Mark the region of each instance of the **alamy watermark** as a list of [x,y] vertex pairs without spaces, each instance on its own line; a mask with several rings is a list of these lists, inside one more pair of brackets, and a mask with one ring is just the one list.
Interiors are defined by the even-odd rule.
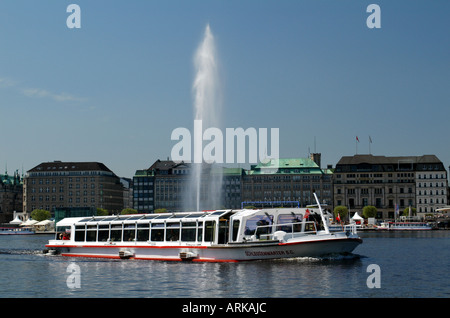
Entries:
[[366,268],[367,273],[371,273],[368,277],[366,281],[366,283],[367,287],[371,289],[376,288],[381,288],[381,270],[379,265],[375,264],[371,264]]
[[[259,162],[266,162],[271,159],[279,159],[279,128],[270,128],[270,146],[268,143],[268,128],[262,128],[257,129],[252,127],[246,129],[240,128],[225,128],[225,135],[220,128],[210,127],[203,131],[203,124],[202,120],[194,120],[194,129],[193,136],[187,128],[180,127],[173,130],[171,136],[171,140],[179,140],[171,149],[171,159],[177,162],[212,163],[257,163],[259,158]],[[248,156],[248,161],[246,161],[246,153]]]
[[68,288],[73,289],[77,289],[81,288],[81,271],[80,266],[74,263],[70,263],[67,267],[66,272],[71,274],[67,277],[66,282],[66,284]]

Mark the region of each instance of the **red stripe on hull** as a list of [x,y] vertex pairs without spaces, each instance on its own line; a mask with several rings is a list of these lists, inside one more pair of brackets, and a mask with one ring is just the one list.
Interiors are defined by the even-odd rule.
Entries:
[[[118,256],[100,255],[96,255],[88,254],[90,255],[80,254],[62,253],[61,256],[68,257],[94,258],[109,259],[122,259]],[[180,258],[157,258],[151,257],[153,258],[137,257],[131,257],[128,259],[141,260],[166,261],[184,261]],[[235,263],[240,261],[238,260],[216,259],[193,259],[192,262],[212,262],[210,263],[219,262],[228,262]]]

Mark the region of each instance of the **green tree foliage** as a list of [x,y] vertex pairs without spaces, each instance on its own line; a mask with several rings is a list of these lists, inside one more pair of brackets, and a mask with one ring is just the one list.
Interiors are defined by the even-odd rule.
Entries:
[[373,206],[365,206],[362,211],[364,219],[365,218],[372,218],[376,216],[377,212],[377,208]]
[[341,220],[345,218],[348,214],[348,208],[344,206],[336,206],[334,209],[334,214],[335,218],[339,215],[341,219]]
[[406,207],[403,211],[402,216],[416,216],[417,214],[416,208],[412,208],[411,206],[411,215],[409,215],[409,206],[407,209]]
[[108,211],[105,209],[101,208],[97,208],[97,215],[100,216],[104,216],[108,215]]
[[134,209],[130,208],[126,208],[121,211],[121,215],[136,214],[138,213],[138,211]]
[[36,221],[41,221],[46,220],[51,218],[51,214],[49,211],[40,209],[36,209],[31,212],[31,218]]

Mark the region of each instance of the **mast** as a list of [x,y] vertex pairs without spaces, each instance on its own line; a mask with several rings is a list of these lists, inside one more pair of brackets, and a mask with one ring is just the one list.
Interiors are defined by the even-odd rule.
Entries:
[[313,192],[315,199],[319,208],[321,218],[324,226],[325,232],[327,234],[331,233],[329,231],[328,225],[325,219],[324,214],[321,207],[320,203],[315,192]]

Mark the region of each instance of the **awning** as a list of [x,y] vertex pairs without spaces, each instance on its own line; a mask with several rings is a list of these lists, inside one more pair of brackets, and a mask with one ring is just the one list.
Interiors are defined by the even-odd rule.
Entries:
[[44,220],[37,223],[35,223],[32,225],[38,226],[47,225],[54,222],[55,221],[48,220]]
[[30,226],[35,224],[39,222],[35,220],[30,219],[20,224],[20,226]]
[[20,224],[24,222],[18,218],[18,216],[16,216],[16,218],[8,223],[11,224]]
[[357,220],[363,220],[363,218],[357,214],[359,213],[357,212],[353,215],[352,219]]

